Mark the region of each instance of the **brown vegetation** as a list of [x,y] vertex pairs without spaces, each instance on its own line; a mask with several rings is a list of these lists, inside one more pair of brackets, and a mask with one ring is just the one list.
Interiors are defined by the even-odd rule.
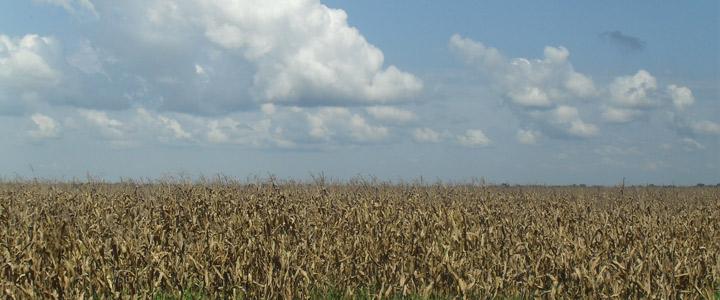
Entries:
[[196,184],[103,184],[0,183],[0,292],[9,298],[148,297],[192,292],[213,297],[260,298],[300,298],[337,293],[344,295],[436,297],[485,297],[639,298],[716,297],[720,276],[720,189],[715,187],[689,188],[628,188],[562,187],[486,187],[466,185],[384,185],[359,182],[333,185],[283,183],[243,184],[219,182]]

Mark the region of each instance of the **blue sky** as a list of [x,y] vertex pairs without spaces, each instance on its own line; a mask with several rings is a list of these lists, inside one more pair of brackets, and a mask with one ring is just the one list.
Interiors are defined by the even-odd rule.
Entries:
[[153,178],[181,174],[193,176],[223,174],[241,178],[274,174],[283,178],[307,179],[313,172],[344,180],[361,174],[391,180],[435,179],[461,181],[482,177],[491,182],[558,184],[616,184],[625,176],[630,183],[683,184],[720,183],[720,4],[716,1],[631,1],[580,2],[566,1],[359,1],[129,0],[40,0],[0,2],[0,135],[0,177],[38,177],[58,179],[84,178],[87,174],[111,180],[122,178]]

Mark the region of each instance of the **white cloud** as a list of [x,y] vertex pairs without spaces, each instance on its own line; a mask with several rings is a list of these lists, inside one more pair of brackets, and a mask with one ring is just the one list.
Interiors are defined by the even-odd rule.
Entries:
[[510,90],[507,94],[513,101],[516,104],[527,107],[537,107],[541,108],[550,107],[553,105],[548,96],[544,91],[539,88],[535,87],[522,87],[516,90]]
[[416,115],[412,111],[404,110],[398,108],[387,106],[374,106],[366,108],[367,113],[377,120],[390,122],[397,123],[406,123],[412,121],[416,119]]
[[457,34],[453,34],[450,39],[450,48],[462,57],[466,63],[484,68],[494,69],[502,67],[502,65],[506,64],[505,59],[498,49],[486,46],[483,44],[461,36]]
[[197,64],[195,64],[195,73],[198,75],[202,76],[206,76],[207,74],[205,70],[201,65]]
[[309,133],[311,137],[324,140],[329,140],[333,133],[329,127],[328,123],[337,119],[342,119],[342,117],[350,117],[350,111],[344,108],[325,108],[314,114],[310,113],[307,114],[307,120],[310,126],[310,130]]
[[119,139],[124,138],[125,134],[125,125],[120,121],[109,117],[106,112],[102,111],[82,109],[80,111],[80,115],[93,125],[97,126],[100,131],[106,138],[115,139]]
[[507,99],[514,112],[523,117],[528,117],[543,130],[551,129],[557,132],[576,137],[587,137],[594,136],[598,130],[596,126],[585,122],[580,118],[576,108],[566,103],[570,101],[594,97],[599,94],[593,82],[588,76],[575,71],[569,60],[570,53],[565,47],[544,47],[544,58],[540,59],[515,58],[507,59],[496,49],[456,34],[451,37],[449,42],[450,48],[468,64],[477,68],[485,76],[489,79],[492,86],[502,96]]
[[529,115],[535,119],[540,121],[543,125],[556,131],[559,131],[568,136],[579,138],[587,138],[595,136],[599,130],[595,125],[584,122],[581,118],[579,112],[575,107],[565,105],[561,105],[551,110],[535,111],[530,112]]
[[676,85],[672,84],[667,87],[667,93],[671,96],[673,104],[674,104],[675,108],[679,110],[683,110],[687,107],[691,106],[694,102],[694,97],[691,90],[689,88]]
[[[345,11],[327,7],[318,0],[287,1],[227,0],[134,0],[112,1],[64,0],[36,0],[63,7],[74,14],[92,10],[102,16],[88,25],[95,27],[91,45],[85,45],[63,62],[70,65],[67,85],[62,85],[65,95],[55,97],[78,107],[96,109],[111,107],[115,109],[128,108],[141,103],[159,111],[183,112],[197,115],[218,114],[243,110],[258,103],[283,103],[302,107],[376,105],[408,100],[422,91],[423,83],[419,78],[386,61],[381,50],[368,42],[358,29],[349,25]],[[104,70],[108,80],[101,82],[87,74],[99,74]],[[110,54],[116,63],[111,68],[105,54]],[[107,99],[117,95],[117,99]]]
[[579,115],[578,111],[576,108],[568,106],[560,106],[553,110],[553,112],[554,120],[561,123],[568,123],[578,119]]
[[699,134],[716,135],[720,135],[720,124],[710,121],[704,120],[706,121],[702,121],[692,122],[690,126],[693,131],[694,132]]
[[381,50],[370,44],[357,29],[348,25],[347,15],[343,10],[330,8],[315,0],[293,1],[229,1],[225,0],[172,2],[168,3],[157,0],[145,6],[145,12],[156,27],[191,26],[204,33],[205,39],[227,51],[239,55],[256,66],[257,72],[252,80],[258,100],[265,101],[303,103],[307,101],[348,101],[364,103],[374,103],[405,99],[418,93],[422,88],[422,83],[418,78],[391,65],[384,68],[384,57]]
[[574,136],[581,137],[590,137],[595,135],[598,130],[596,126],[592,124],[588,124],[583,121],[580,117],[577,109],[573,107],[565,106],[558,106],[554,111],[555,119],[550,121],[559,124],[570,124],[570,127],[565,130],[569,133]]
[[703,120],[698,121],[692,120],[688,120],[687,117],[680,114],[673,113],[669,113],[672,124],[679,134],[685,137],[694,137],[697,135],[720,135],[720,123],[714,122],[715,121]]
[[61,78],[61,73],[52,66],[51,62],[58,56],[59,48],[56,41],[52,38],[35,35],[26,35],[22,38],[14,39],[4,35],[0,35],[0,87],[23,91],[34,90],[53,86],[59,83]]
[[595,125],[591,124],[585,123],[581,120],[571,121],[571,127],[567,130],[569,134],[577,137],[586,138],[592,137],[596,135],[598,131],[598,129]]
[[[318,149],[349,145],[382,142],[391,135],[388,128],[371,123],[361,115],[362,110],[355,111],[340,107],[328,107],[304,109],[294,107],[275,106],[272,114],[261,113],[257,111],[235,112],[222,117],[198,116],[179,113],[158,112],[144,107],[114,112],[84,109],[71,110],[77,114],[79,122],[69,116],[65,118],[65,127],[71,129],[70,134],[83,134],[92,133],[116,146],[135,146],[145,142],[156,142],[165,143],[177,141],[193,144],[209,143],[214,144],[229,144],[252,148],[299,148]],[[38,115],[31,118],[38,129],[27,132],[34,138],[46,138],[58,136],[60,128],[59,123],[45,116]]]
[[439,143],[442,139],[441,134],[436,131],[429,128],[418,128],[413,131],[412,136],[413,134],[413,140],[419,143]]
[[518,129],[517,133],[516,134],[516,138],[520,143],[525,144],[536,144],[541,136],[542,134],[538,131],[533,130],[529,129]]
[[310,127],[309,134],[312,138],[319,140],[330,141],[334,138],[342,139],[347,138],[355,142],[374,142],[382,140],[388,136],[389,131],[386,127],[369,125],[366,120],[359,115],[351,113],[347,108],[330,107],[328,108],[322,108],[318,111],[314,113],[307,113],[307,121]]
[[53,138],[58,137],[60,129],[56,121],[50,117],[39,113],[31,115],[31,120],[35,125],[37,129],[30,131],[30,135],[34,138],[40,139]]
[[597,94],[597,92],[593,82],[590,78],[582,74],[575,72],[569,74],[564,84],[566,89],[568,89],[573,94],[581,98],[591,97]]
[[[586,122],[581,118],[576,105],[567,103],[575,99],[606,97],[608,101],[595,109],[599,109],[601,117],[606,123],[628,123],[649,114],[651,109],[659,107],[666,108],[657,100],[671,98],[676,109],[681,111],[694,103],[692,91],[688,88],[670,84],[665,90],[658,90],[658,80],[647,71],[641,69],[632,75],[615,77],[606,88],[597,89],[589,77],[575,71],[569,60],[570,54],[565,47],[545,47],[543,59],[514,58],[509,60],[496,49],[456,34],[450,38],[449,47],[468,64],[478,69],[488,80],[491,86],[502,96],[517,115],[528,119],[544,133],[553,136],[567,136],[585,138],[596,136],[600,130],[596,125]],[[680,133],[715,134],[718,130],[711,121],[688,122],[675,115],[674,122]]]
[[611,107],[605,107],[602,113],[602,117],[606,122],[613,123],[625,123],[630,122],[634,120],[643,113],[637,110],[631,109]]
[[[637,73],[631,76],[624,76],[616,77],[608,87],[609,95],[609,104],[603,107],[602,117],[606,122],[613,123],[627,123],[635,120],[642,116],[647,115],[650,109],[658,107],[662,104],[657,101],[658,98],[671,99],[675,109],[681,112],[694,103],[694,96],[689,88],[672,84],[662,91],[658,91],[658,84],[656,79],[648,72],[640,69]],[[687,122],[682,121],[681,116],[676,116],[675,113],[669,112],[673,119],[674,126],[686,131],[689,126]]]
[[598,94],[592,80],[583,74],[576,72],[569,60],[569,51],[563,47],[544,47],[544,59],[536,59],[516,58],[508,60],[495,48],[487,47],[481,43],[455,34],[450,38],[449,47],[468,64],[476,67],[485,75],[491,79],[495,88],[513,104],[523,108],[547,108],[564,101],[591,97]]
[[246,123],[242,123],[235,119],[230,117],[226,117],[221,119],[212,119],[207,121],[207,125],[208,131],[206,135],[208,141],[216,144],[228,143],[256,147],[280,146],[281,147],[291,147],[293,143],[285,140],[282,136],[282,131],[277,128],[274,132],[272,121],[268,119],[262,119],[258,121]]
[[188,139],[192,137],[192,135],[185,131],[177,120],[162,116],[159,116],[158,119],[162,125],[173,133],[174,137],[178,139]]
[[298,126],[289,120],[283,120],[278,124],[265,116],[259,116],[256,114],[246,114],[223,117],[218,119],[210,118],[202,118],[194,117],[198,125],[205,130],[204,134],[207,142],[215,144],[231,144],[255,148],[266,148],[270,147],[283,148],[294,148],[299,145],[285,134],[285,126]]
[[82,109],[76,111],[85,124],[68,121],[64,124],[69,128],[73,128],[72,132],[79,132],[84,128],[96,133],[102,138],[115,142],[135,145],[147,141],[166,143],[176,141],[195,144],[207,143],[216,144],[229,144],[253,148],[310,148],[315,149],[348,145],[383,142],[390,136],[390,129],[370,122],[361,115],[362,110],[355,111],[341,107],[325,107],[304,109],[293,107],[264,105],[265,114],[257,111],[236,112],[220,117],[200,116],[178,113],[160,112],[142,107],[130,110],[112,112]]
[[487,146],[492,142],[485,134],[482,130],[478,129],[468,129],[464,134],[457,137],[458,143],[464,146],[471,147],[482,147]]
[[89,12],[95,16],[99,16],[97,12],[94,5],[91,0],[33,0],[36,2],[49,4],[58,6],[62,7],[66,10],[71,13],[77,13],[80,11],[85,11]]
[[152,125],[160,127],[164,131],[170,133],[176,139],[192,139],[192,134],[186,131],[180,123],[176,120],[172,118],[166,116],[160,115],[154,115],[148,111],[144,108],[138,108],[136,111],[143,121]]
[[628,108],[646,108],[651,107],[656,104],[652,97],[657,88],[657,83],[655,78],[648,72],[644,70],[639,70],[635,75],[618,77],[610,84],[609,89],[612,103],[618,106]]
[[681,143],[686,151],[704,150],[705,146],[698,142],[694,139],[690,138],[683,138],[682,140],[681,138]]
[[548,61],[555,63],[563,63],[568,60],[567,59],[569,56],[569,52],[566,48],[562,47],[554,48],[556,47],[548,47],[550,46],[544,48],[544,55]]
[[358,115],[353,115],[350,122],[351,133],[354,139],[358,141],[376,141],[384,139],[388,134],[389,132],[387,128],[380,126],[373,126],[367,123],[367,121]]
[[91,43],[87,40],[82,42],[78,50],[66,59],[68,63],[82,72],[89,75],[98,74],[103,74],[107,77],[104,67],[102,58],[99,50],[93,47]]
[[207,134],[207,139],[212,143],[226,143],[230,140],[229,136],[224,132],[227,130],[231,130],[236,127],[238,123],[230,119],[226,119],[222,120],[213,120],[208,123],[209,130]]
[[268,115],[272,115],[276,113],[277,110],[275,105],[272,103],[266,103],[261,105],[261,110],[264,114]]

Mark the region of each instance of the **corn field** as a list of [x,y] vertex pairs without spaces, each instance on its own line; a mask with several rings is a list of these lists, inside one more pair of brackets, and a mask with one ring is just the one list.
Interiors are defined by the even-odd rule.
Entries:
[[219,180],[199,183],[55,183],[21,182],[0,184],[0,292],[6,299],[147,298],[179,298],[198,297],[244,299],[249,298],[358,298],[532,298],[717,298],[720,285],[720,187],[510,187],[454,184],[389,184],[359,181],[342,184],[282,182],[239,183]]

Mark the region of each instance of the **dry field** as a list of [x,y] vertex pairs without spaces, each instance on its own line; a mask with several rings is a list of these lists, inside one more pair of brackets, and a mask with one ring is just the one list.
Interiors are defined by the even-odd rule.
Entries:
[[171,183],[136,184],[0,183],[0,294],[9,299],[50,298],[314,298],[533,298],[717,298],[720,281],[720,187],[680,188],[642,187],[625,188],[567,187],[487,187],[467,185],[393,185],[358,181],[346,184],[320,184],[274,183],[238,184],[227,180],[195,184]]

